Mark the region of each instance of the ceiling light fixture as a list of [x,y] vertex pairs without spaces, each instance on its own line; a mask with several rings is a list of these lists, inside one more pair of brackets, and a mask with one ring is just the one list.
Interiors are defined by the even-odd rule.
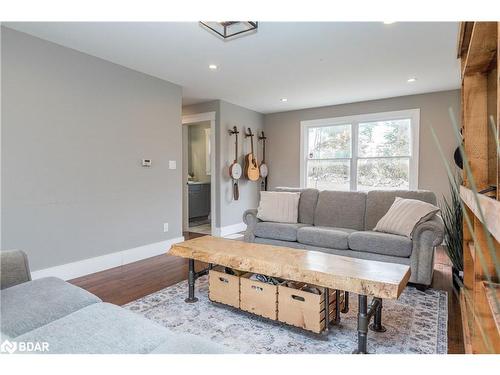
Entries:
[[280,101],[282,102],[286,102],[289,100],[286,98],[281,98]]
[[258,27],[258,21],[200,21],[201,25],[224,39],[224,40],[245,33],[256,31]]
[[407,81],[409,83],[413,83],[417,81],[418,80],[414,77],[410,77]]
[[207,67],[209,67],[209,69],[213,70],[217,70],[218,68],[218,66],[214,64],[211,64]]
[[384,21],[383,23],[387,25],[392,24],[396,23],[394,22],[396,21]]

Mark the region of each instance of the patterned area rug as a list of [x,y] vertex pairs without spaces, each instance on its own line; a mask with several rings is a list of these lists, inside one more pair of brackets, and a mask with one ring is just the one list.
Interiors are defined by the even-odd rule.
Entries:
[[[125,307],[175,331],[195,334],[227,346],[242,353],[325,353],[332,354],[351,353],[356,346],[357,332],[357,295],[350,294],[350,311],[346,314],[341,314],[341,323],[337,326],[332,326],[328,333],[319,335],[253,315],[228,306],[213,303],[208,300],[208,284],[206,276],[196,281],[196,295],[199,299],[198,303],[188,304],[183,301],[187,295],[187,281],[182,282],[127,304]],[[407,287],[398,301],[384,300],[383,323],[387,330],[383,333],[368,332],[368,352],[373,353],[447,354],[447,292],[430,289],[423,293],[412,287]]]

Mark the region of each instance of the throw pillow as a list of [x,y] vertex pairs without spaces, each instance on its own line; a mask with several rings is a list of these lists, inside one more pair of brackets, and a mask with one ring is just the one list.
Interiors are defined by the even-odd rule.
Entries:
[[261,197],[258,209],[257,216],[260,220],[265,221],[285,223],[298,223],[298,208],[300,196],[300,192],[273,192],[261,191]]
[[427,221],[439,212],[439,208],[431,204],[419,200],[396,197],[394,202],[388,211],[378,222],[374,230],[375,231],[390,233],[405,236],[411,238],[415,227],[420,223]]

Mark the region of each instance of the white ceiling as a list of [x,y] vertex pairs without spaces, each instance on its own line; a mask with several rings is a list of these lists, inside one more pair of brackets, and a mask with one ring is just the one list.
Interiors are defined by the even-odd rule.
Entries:
[[[457,23],[396,23],[387,25],[380,22],[323,23],[301,22],[261,22],[256,33],[229,41],[222,41],[194,22],[136,23],[8,23],[7,26],[39,37],[175,83],[183,87],[183,104],[191,104],[216,99],[222,99],[264,113],[368,100],[459,88],[459,64],[456,58]],[[220,69],[213,71],[208,69],[208,64],[217,64]],[[406,79],[415,76],[418,80],[410,85]],[[279,100],[284,97],[289,99],[285,104]]]

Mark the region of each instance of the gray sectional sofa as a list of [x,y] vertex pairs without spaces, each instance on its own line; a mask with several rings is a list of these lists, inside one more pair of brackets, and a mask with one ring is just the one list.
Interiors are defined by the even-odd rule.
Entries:
[[48,351],[32,353],[65,354],[120,354],[127,353],[140,354],[147,353],[166,354],[231,353],[230,349],[193,335],[176,333],[137,314],[108,303],[104,303],[96,296],[80,288],[54,277],[31,280],[27,257],[21,250],[0,252],[1,289],[0,294],[0,343],[8,342],[19,343],[48,343]]
[[247,227],[244,237],[245,241],[318,251],[352,257],[411,265],[411,282],[422,288],[430,285],[432,281],[434,256],[435,247],[443,242],[443,221],[437,214],[430,220],[420,224],[415,228],[412,239],[402,236],[372,231],[378,221],[388,210],[396,197],[421,200],[436,205],[436,198],[434,193],[427,191],[373,191],[367,192],[321,191],[310,189],[278,188],[277,191],[300,191],[298,224],[291,224],[261,221],[256,217],[257,209],[247,210],[242,217]]

